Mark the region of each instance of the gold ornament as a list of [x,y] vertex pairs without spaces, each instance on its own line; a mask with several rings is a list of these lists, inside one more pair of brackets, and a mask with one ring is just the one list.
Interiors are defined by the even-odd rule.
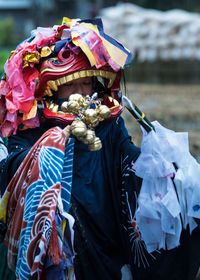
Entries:
[[102,148],[102,144],[100,139],[98,138],[100,137],[95,137],[95,139],[93,143],[88,145],[90,151],[97,151],[101,149]]
[[33,64],[38,63],[39,63],[40,58],[40,54],[36,51],[37,52],[29,53],[31,52],[26,52],[23,58],[23,68],[27,67],[28,66],[33,63]]
[[61,104],[61,110],[66,113],[67,111],[68,113],[68,103],[69,102],[65,101]]
[[90,144],[94,143],[95,139],[96,136],[94,131],[90,129],[88,129],[84,137],[85,138],[79,139],[81,140],[86,144]]
[[42,48],[41,51],[41,57],[45,57],[49,56],[52,52],[51,48],[47,46],[46,46]]
[[[54,112],[56,112],[61,115],[68,113],[74,114],[75,118],[70,127],[70,131],[77,139],[81,141],[88,146],[90,151],[97,151],[101,149],[102,145],[101,140],[97,137],[93,128],[97,126],[99,122],[109,117],[111,113],[110,109],[105,105],[101,105],[101,99],[95,99],[91,97],[87,96],[83,96],[77,93],[78,94],[73,94],[69,97],[68,101],[64,101],[61,105],[61,110],[63,111],[58,111],[59,106],[54,103],[47,103],[47,107]],[[47,87],[50,91],[55,89],[54,81],[50,81]]]
[[71,125],[71,131],[74,136],[79,137],[83,137],[87,132],[87,128],[85,124],[85,123],[80,120],[74,120],[72,124]]
[[99,124],[100,120],[101,119],[97,119],[92,122],[90,124],[91,127],[94,128]]
[[73,100],[69,100],[67,104],[67,111],[71,113],[78,114],[80,107],[79,103],[78,102]]
[[83,104],[85,102],[85,98],[80,94],[76,93],[77,94],[73,94],[69,96],[69,101],[75,101],[79,103],[79,104]]
[[109,117],[111,113],[110,109],[105,105],[100,105],[98,108],[98,113],[100,117],[100,118],[105,119],[109,118]]
[[92,109],[88,108],[90,109],[86,109],[83,114],[84,114],[84,121],[88,124],[93,124],[97,122],[98,122],[98,115],[96,109]]

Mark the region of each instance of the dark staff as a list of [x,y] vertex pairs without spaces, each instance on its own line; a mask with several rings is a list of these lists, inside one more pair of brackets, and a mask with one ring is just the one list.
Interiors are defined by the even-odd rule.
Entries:
[[[149,132],[153,130],[155,131],[155,129],[154,127],[146,117],[144,112],[141,112],[137,106],[128,98],[125,96],[123,96],[122,99],[123,104],[127,109],[134,117],[145,130],[145,131],[149,133]],[[177,196],[178,202],[179,200],[179,199],[175,183],[174,182],[173,178],[172,177],[172,182]],[[179,169],[178,168],[176,163],[172,163],[174,166],[175,170]],[[182,217],[180,212],[180,220],[181,218],[182,228],[183,226],[183,222]]]
[[154,127],[151,123],[146,117],[144,112],[141,112],[139,108],[128,98],[125,96],[123,96],[122,99],[123,104],[127,109],[134,117],[145,130],[145,131],[149,132],[156,129]]

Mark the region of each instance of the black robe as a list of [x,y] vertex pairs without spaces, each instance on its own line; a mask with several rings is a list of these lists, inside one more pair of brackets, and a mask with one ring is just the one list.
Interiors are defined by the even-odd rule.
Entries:
[[[128,213],[130,205],[133,216],[136,208],[136,197],[138,196],[141,185],[141,179],[136,176],[133,169],[130,169],[132,163],[139,157],[140,150],[132,143],[124,124],[122,117],[118,119],[100,124],[96,130],[96,135],[101,139],[103,147],[100,151],[94,152],[88,151],[88,147],[80,141],[76,141],[74,153],[73,180],[71,202],[71,213],[75,219],[75,223],[74,227],[75,233],[75,271],[77,280],[88,280],[92,279],[117,280],[122,278],[121,269],[126,265],[130,265],[132,271],[133,279],[144,280],[150,279],[175,280],[186,280],[193,279],[200,261],[200,253],[193,249],[193,243],[200,247],[198,234],[193,234],[193,239],[189,236],[188,232],[184,232],[182,236],[183,244],[174,250],[153,254],[156,259],[147,254],[143,245],[143,252],[146,260],[145,267],[139,262],[134,260],[136,251],[132,250],[130,226],[130,222]],[[44,127],[34,129],[23,131],[14,136],[10,137],[8,144],[10,155],[9,159],[4,163],[4,170],[9,170],[10,178],[32,146],[48,127]],[[189,250],[197,253],[196,259],[192,258]],[[193,266],[191,270],[190,260]]]

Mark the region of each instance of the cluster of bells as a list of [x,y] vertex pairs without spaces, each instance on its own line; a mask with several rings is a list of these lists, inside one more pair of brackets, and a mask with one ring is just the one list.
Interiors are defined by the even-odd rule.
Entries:
[[68,101],[63,102],[61,106],[62,112],[67,113],[71,113],[76,116],[75,120],[72,122],[70,130],[73,135],[79,140],[88,145],[89,151],[96,151],[102,149],[102,144],[100,139],[96,135],[94,129],[100,122],[110,117],[111,111],[106,105],[102,105],[100,99],[96,99],[93,94],[93,97],[87,96],[85,97],[77,93],[78,94],[73,94],[69,97]]

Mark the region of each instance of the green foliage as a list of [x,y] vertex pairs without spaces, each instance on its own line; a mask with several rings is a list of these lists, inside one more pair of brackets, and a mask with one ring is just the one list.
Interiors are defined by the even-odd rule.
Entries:
[[4,70],[3,68],[6,61],[9,57],[10,55],[11,49],[9,48],[3,48],[5,49],[0,49],[0,74],[1,76]]
[[15,40],[14,31],[14,23],[12,18],[10,17],[8,17],[3,20],[0,20],[0,60],[0,74],[1,76],[4,70],[3,69],[3,68],[6,61],[10,55],[12,48],[11,46],[13,45]]
[[14,29],[14,23],[12,18],[10,17],[5,18],[5,19],[0,21],[0,35],[1,33],[0,40],[0,46],[2,47],[6,47],[14,44],[15,40]]

